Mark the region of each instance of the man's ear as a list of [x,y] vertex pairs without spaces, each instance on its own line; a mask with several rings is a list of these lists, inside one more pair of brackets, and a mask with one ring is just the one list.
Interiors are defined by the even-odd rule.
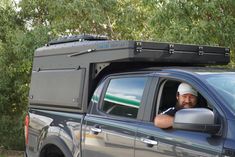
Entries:
[[179,92],[177,92],[176,97],[177,101],[179,98]]

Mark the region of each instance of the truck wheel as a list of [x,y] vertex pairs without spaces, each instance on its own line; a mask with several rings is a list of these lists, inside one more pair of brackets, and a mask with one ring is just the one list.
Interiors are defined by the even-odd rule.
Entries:
[[65,157],[65,156],[59,148],[54,145],[49,145],[45,147],[41,152],[40,157]]

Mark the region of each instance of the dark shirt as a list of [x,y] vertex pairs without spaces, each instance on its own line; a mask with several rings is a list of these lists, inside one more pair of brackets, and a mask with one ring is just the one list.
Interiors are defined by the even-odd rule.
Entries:
[[165,115],[163,114],[168,115],[174,117],[176,112],[179,111],[174,107],[170,107],[172,108],[169,108],[161,113],[161,114]]

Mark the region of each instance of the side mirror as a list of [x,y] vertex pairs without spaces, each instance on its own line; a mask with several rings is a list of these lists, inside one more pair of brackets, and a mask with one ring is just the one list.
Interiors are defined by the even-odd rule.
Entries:
[[221,127],[221,125],[217,124],[216,125],[214,121],[215,119],[214,113],[210,110],[205,108],[191,108],[187,109],[183,109],[176,112],[173,124],[173,128],[177,129],[193,131],[204,132],[212,134],[214,134],[218,133]]

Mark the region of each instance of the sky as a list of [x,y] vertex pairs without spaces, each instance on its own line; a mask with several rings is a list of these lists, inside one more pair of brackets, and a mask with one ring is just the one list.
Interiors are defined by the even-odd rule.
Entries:
[[18,4],[21,0],[12,0]]

